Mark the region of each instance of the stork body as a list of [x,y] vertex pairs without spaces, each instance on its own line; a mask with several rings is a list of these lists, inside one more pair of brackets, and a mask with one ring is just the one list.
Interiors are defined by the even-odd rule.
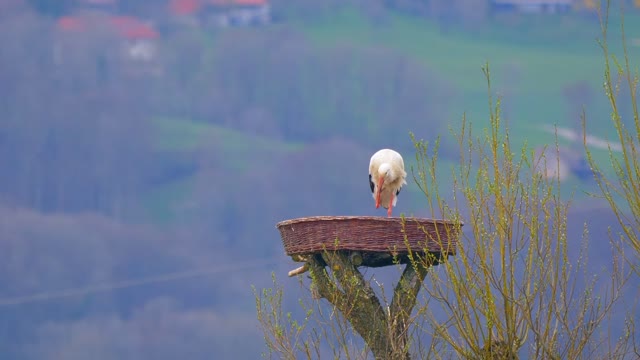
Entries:
[[406,174],[402,156],[396,151],[389,149],[382,149],[375,153],[371,158],[369,168],[369,180],[370,186],[377,209],[381,205],[388,210],[388,217],[391,217],[392,209],[395,205],[402,186],[406,184]]

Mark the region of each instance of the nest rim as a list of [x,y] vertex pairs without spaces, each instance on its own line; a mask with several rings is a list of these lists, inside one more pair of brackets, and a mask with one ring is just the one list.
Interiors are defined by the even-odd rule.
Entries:
[[410,221],[431,222],[446,225],[460,225],[460,227],[464,226],[464,222],[444,219],[438,219],[414,217],[407,217],[403,216],[399,217],[363,216],[357,216],[341,215],[339,216],[314,216],[295,218],[281,221],[276,224],[276,229],[287,225],[307,222],[328,221],[358,220],[373,220],[379,222],[387,222],[396,223],[403,220],[406,222]]
[[[330,251],[361,252],[367,258],[377,259],[374,264],[390,265],[390,261],[380,259],[385,258],[392,259],[412,252],[420,254],[430,253],[445,258],[451,255],[455,255],[459,236],[464,223],[460,221],[412,217],[347,216],[312,216],[285,220],[277,223],[276,228],[280,231],[283,244],[287,255],[293,257],[303,257]],[[371,266],[365,262],[364,266]]]

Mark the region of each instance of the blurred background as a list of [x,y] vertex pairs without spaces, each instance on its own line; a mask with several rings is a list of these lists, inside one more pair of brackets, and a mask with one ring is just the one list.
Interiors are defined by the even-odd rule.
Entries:
[[[296,281],[283,275],[295,265],[285,256],[275,224],[289,218],[318,215],[386,215],[375,209],[368,185],[368,162],[372,152],[388,146],[403,153],[409,173],[415,158],[409,132],[431,142],[441,137],[439,175],[444,195],[449,193],[452,166],[458,162],[459,148],[451,132],[457,132],[464,115],[478,133],[488,126],[488,92],[481,66],[490,62],[493,95],[502,99],[503,115],[516,149],[525,144],[538,150],[554,145],[557,131],[562,182],[574,200],[568,234],[579,243],[585,220],[589,225],[593,254],[609,251],[607,228],[617,223],[606,204],[587,195],[598,190],[584,162],[580,114],[585,110],[589,145],[597,158],[607,162],[607,146],[618,149],[602,86],[603,56],[596,40],[601,36],[597,1],[585,0],[0,0],[0,358],[5,359],[255,359],[264,350],[251,287],[268,287],[274,271],[288,290],[284,305],[295,309],[300,292]],[[624,16],[633,69],[640,60],[640,1],[613,1],[609,40],[614,53],[620,54],[620,14]],[[418,188],[410,179],[393,214],[432,216]],[[624,121],[630,121],[631,99],[623,86],[619,95]],[[595,266],[607,266],[609,258],[595,255]]]

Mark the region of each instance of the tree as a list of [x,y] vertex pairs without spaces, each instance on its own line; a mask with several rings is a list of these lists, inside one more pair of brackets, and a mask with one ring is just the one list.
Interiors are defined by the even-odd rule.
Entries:
[[[446,187],[436,182],[437,147],[415,139],[417,166],[412,169],[415,181],[424,193],[426,203],[433,215],[456,220],[465,218],[465,228],[457,255],[439,265],[436,271],[407,275],[408,266],[399,287],[409,285],[410,293],[422,292],[412,317],[413,301],[404,302],[399,312],[395,296],[390,303],[381,295],[386,312],[379,309],[368,283],[382,283],[376,275],[367,280],[340,255],[328,254],[321,259],[329,265],[333,276],[325,275],[319,257],[309,260],[312,280],[310,286],[331,303],[330,314],[338,312],[348,321],[327,319],[321,304],[305,305],[305,319],[302,323],[290,319],[289,326],[281,316],[280,290],[258,293],[258,316],[265,332],[269,351],[281,354],[288,358],[311,357],[311,353],[321,353],[324,342],[330,342],[334,355],[353,356],[353,331],[362,336],[375,358],[389,358],[383,334],[394,334],[389,322],[395,314],[403,314],[407,338],[395,337],[403,350],[400,357],[416,354],[421,358],[512,359],[519,357],[541,359],[580,358],[598,356],[621,358],[626,355],[625,345],[630,335],[623,332],[620,342],[607,341],[607,331],[617,324],[606,322],[626,280],[618,254],[612,253],[604,272],[594,270],[587,266],[588,230],[581,234],[569,234],[567,230],[569,203],[562,198],[559,178],[544,178],[535,170],[547,159],[537,156],[527,147],[513,149],[508,130],[501,121],[500,101],[493,102],[488,65],[484,70],[488,81],[490,121],[480,136],[476,136],[465,118],[459,132],[454,134],[460,146],[460,163],[452,175],[451,187]],[[569,246],[570,241],[581,241],[577,251]],[[419,270],[420,261],[411,264]],[[384,284],[378,292],[384,295]],[[293,335],[293,343],[285,340]],[[452,198],[442,195],[453,192]]]
[[[3,114],[0,120],[0,164],[4,175],[0,190],[14,204],[47,212],[60,211],[68,212],[97,211],[120,217],[130,210],[146,175],[145,160],[149,158],[151,149],[147,82],[143,79],[130,77],[126,71],[128,66],[117,56],[122,41],[110,32],[97,29],[80,34],[57,34],[51,31],[52,24],[43,17],[22,16],[13,21],[1,24],[4,48],[0,69],[0,77],[7,86],[2,95]],[[100,74],[100,63],[106,64],[112,70],[104,74]],[[63,54],[59,62],[55,62],[56,49]]]
[[60,16],[65,14],[72,8],[75,3],[75,0],[26,0],[30,5],[39,12],[44,15],[53,16]]
[[[441,197],[435,174],[435,160],[429,160],[427,148],[417,143],[422,164],[430,164],[418,170],[418,179],[432,209],[441,213],[468,218],[471,233],[459,255],[444,265],[441,276],[434,276],[424,288],[431,301],[426,313],[427,323],[437,337],[458,355],[467,358],[517,358],[522,354],[527,358],[578,358],[598,354],[602,333],[596,333],[619,296],[624,280],[615,253],[604,276],[609,285],[588,280],[580,274],[588,273],[585,262],[581,259],[587,250],[588,238],[582,235],[580,255],[571,252],[571,235],[566,231],[570,204],[562,198],[559,177],[548,179],[536,173],[536,168],[547,161],[544,156],[538,157],[526,146],[519,150],[512,148],[508,129],[502,125],[499,100],[493,105],[490,91],[490,123],[483,136],[476,138],[466,119],[457,138],[461,146],[460,168],[454,175],[454,205],[448,205]],[[480,159],[476,166],[469,154],[478,154]],[[487,66],[484,71],[490,88],[490,74]],[[605,294],[597,292],[602,285],[607,288]],[[581,234],[572,234],[575,242]],[[575,292],[578,287],[584,292]]]
[[[216,91],[225,100],[211,107],[210,120],[236,129],[245,124],[242,120],[247,109],[259,108],[264,115],[253,120],[278,119],[279,133],[287,140],[315,141],[332,136],[350,137],[364,143],[373,143],[403,138],[409,129],[433,131],[444,128],[443,122],[437,120],[443,117],[446,105],[450,100],[452,91],[449,83],[429,67],[392,49],[361,47],[354,43],[326,48],[313,46],[293,28],[281,28],[258,33],[247,31],[228,32],[220,36],[216,53],[213,81]],[[207,101],[211,104],[211,96],[207,93]]]
[[[608,38],[609,1],[607,1],[605,11],[600,13],[602,36],[600,44],[605,59],[604,90],[611,109],[611,122],[615,128],[618,140],[621,145],[621,156],[609,150],[609,160],[614,174],[603,172],[603,167],[590,150],[585,135],[583,141],[589,165],[600,175],[595,178],[602,195],[614,213],[620,227],[619,231],[609,235],[619,237],[622,243],[617,249],[625,258],[636,277],[640,279],[640,116],[637,93],[640,80],[637,69],[633,70],[629,56],[623,21],[621,25],[622,37],[622,55],[619,59],[610,52]],[[634,309],[628,309],[624,320],[632,342],[632,350],[636,357],[640,355],[640,339],[636,327],[639,320],[637,316],[637,303]],[[586,115],[583,111],[582,117],[584,134],[586,134]],[[626,109],[622,107],[625,96],[629,101]]]
[[570,110],[568,117],[571,119],[578,119],[580,115],[585,104],[590,104],[593,100],[593,92],[588,82],[584,81],[574,83],[570,84],[563,89],[563,94]]
[[[604,85],[604,91],[611,107],[611,121],[615,128],[622,150],[622,157],[617,156],[613,151],[609,151],[609,159],[614,171],[614,175],[597,177],[596,179],[603,196],[615,214],[622,229],[622,239],[630,251],[627,257],[636,275],[640,276],[640,129],[640,113],[638,107],[638,84],[640,80],[637,69],[633,70],[629,56],[624,28],[624,20],[622,24],[622,37],[623,53],[619,60],[615,55],[610,52],[608,38],[609,1],[607,1],[604,13],[601,13],[602,37],[600,44],[605,60]],[[601,166],[590,151],[585,138],[584,144],[589,163],[597,172],[602,174]],[[630,109],[624,109],[620,107],[619,93],[621,88],[626,88],[630,103]],[[582,116],[584,133],[586,134],[586,116],[583,112]],[[628,118],[622,117],[626,113]]]
[[[401,277],[395,288],[392,301],[384,310],[374,291],[357,268],[358,263],[344,253],[338,252],[327,252],[320,257],[317,255],[308,261],[313,282],[319,296],[330,302],[349,322],[354,329],[365,341],[376,359],[409,359],[409,334],[410,316],[417,299],[418,294],[428,270],[433,260],[428,259],[423,262],[418,261],[406,265]],[[334,278],[330,277],[324,267],[328,266],[333,270]]]

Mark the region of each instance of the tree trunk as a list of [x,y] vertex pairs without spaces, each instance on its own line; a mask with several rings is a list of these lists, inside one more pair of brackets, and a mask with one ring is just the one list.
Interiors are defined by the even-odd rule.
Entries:
[[[393,298],[387,312],[383,308],[379,300],[369,284],[364,278],[348,255],[340,251],[328,252],[321,255],[312,256],[308,262],[313,284],[317,289],[320,296],[326,299],[339,310],[369,347],[377,360],[405,360],[410,359],[409,348],[409,335],[410,315],[415,304],[419,290],[426,275],[428,266],[424,265],[422,261],[416,260],[407,264],[401,277],[395,288]],[[333,277],[326,271],[325,266],[329,266],[332,271]]]

